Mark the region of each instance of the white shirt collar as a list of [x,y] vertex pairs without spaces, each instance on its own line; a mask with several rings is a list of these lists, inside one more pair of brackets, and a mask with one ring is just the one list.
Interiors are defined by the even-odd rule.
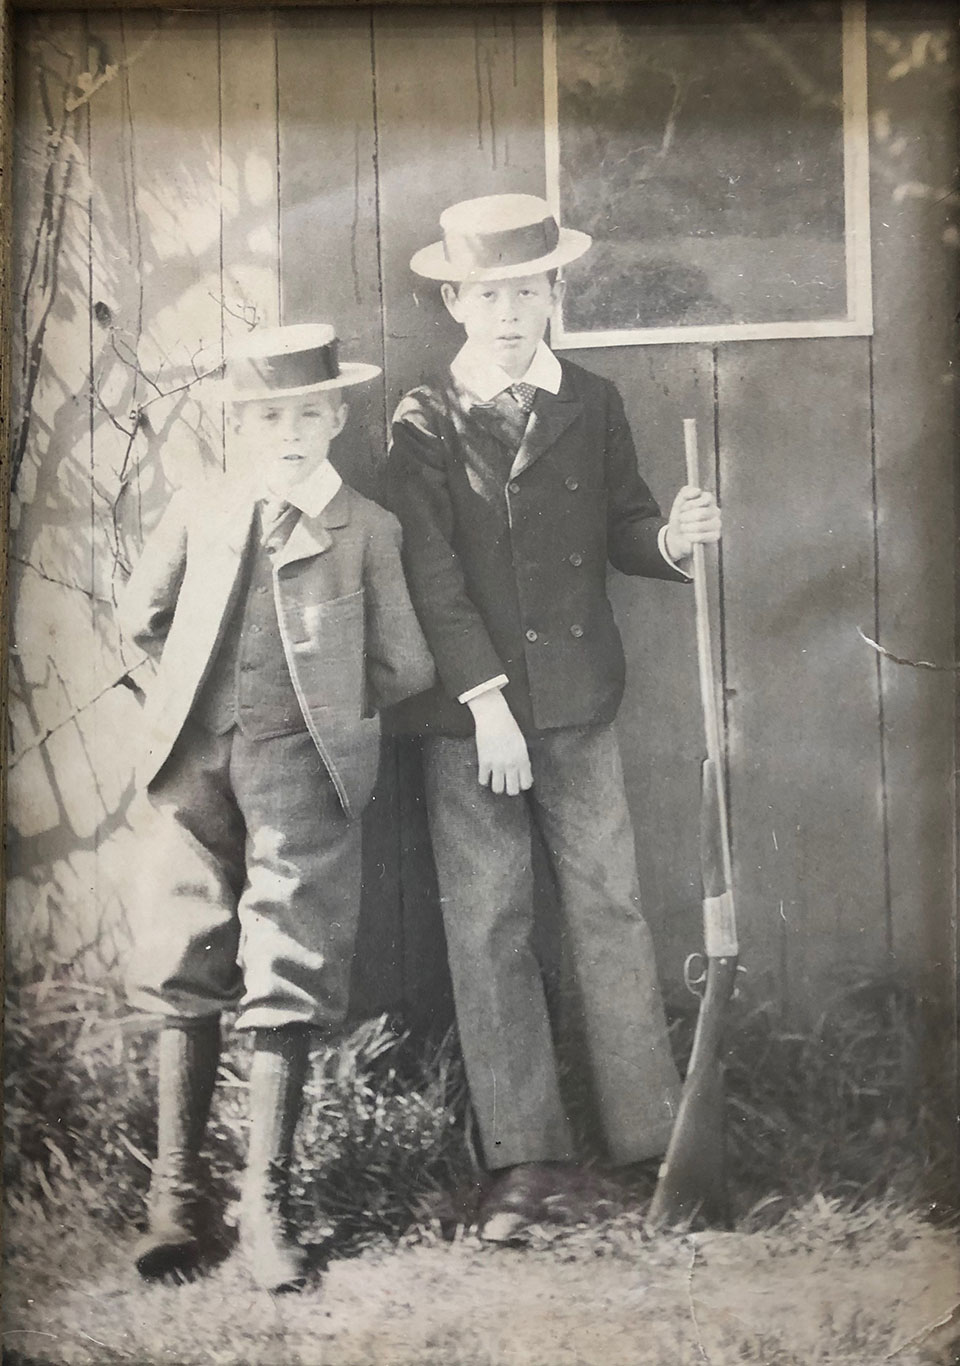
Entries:
[[451,374],[457,385],[484,404],[515,383],[524,382],[556,395],[561,387],[562,373],[560,363],[544,341],[539,343],[527,370],[519,380],[512,380],[501,367],[489,359],[467,341],[450,364]]
[[270,496],[280,497],[310,517],[316,517],[325,509],[342,486],[342,479],[327,459],[305,480],[296,484],[284,493]]

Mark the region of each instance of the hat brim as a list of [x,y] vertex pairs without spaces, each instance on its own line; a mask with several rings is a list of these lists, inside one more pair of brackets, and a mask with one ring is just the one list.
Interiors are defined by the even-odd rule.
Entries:
[[433,243],[415,253],[410,262],[410,268],[420,276],[434,280],[452,282],[474,282],[497,279],[514,278],[542,273],[568,264],[585,253],[593,243],[590,235],[575,229],[561,228],[558,245],[548,255],[510,265],[498,265],[487,268],[477,268],[466,271],[453,265],[447,258],[442,241]]
[[383,368],[372,364],[353,362],[340,362],[338,377],[292,388],[272,389],[264,386],[253,389],[237,389],[227,381],[220,381],[213,388],[214,394],[226,403],[240,403],[293,398],[321,392],[336,390],[365,383],[379,376]]

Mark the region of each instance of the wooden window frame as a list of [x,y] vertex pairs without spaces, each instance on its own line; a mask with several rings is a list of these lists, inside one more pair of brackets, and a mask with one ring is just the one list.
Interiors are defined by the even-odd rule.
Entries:
[[[556,350],[624,346],[831,337],[867,336],[873,333],[868,111],[867,106],[867,35],[866,0],[842,0],[843,180],[846,305],[844,317],[821,316],[802,320],[785,320],[656,325],[621,328],[578,329],[565,326],[562,305],[552,323],[550,340]],[[543,27],[545,152],[547,195],[559,222],[563,220],[560,190],[560,145],[556,5],[544,7]]]

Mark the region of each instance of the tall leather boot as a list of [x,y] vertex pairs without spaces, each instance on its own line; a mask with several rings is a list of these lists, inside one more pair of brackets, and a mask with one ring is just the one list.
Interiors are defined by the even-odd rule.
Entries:
[[241,1245],[253,1278],[261,1288],[276,1293],[300,1289],[306,1275],[307,1255],[293,1237],[288,1214],[290,1168],[294,1135],[299,1116],[308,1061],[309,1029],[295,1025],[272,1030],[256,1030],[249,1085],[250,1131],[247,1165],[242,1188],[239,1221]]
[[138,1246],[134,1257],[140,1275],[149,1279],[192,1268],[199,1254],[199,1190],[198,1157],[209,1114],[220,1054],[220,1021],[217,1015],[195,1020],[165,1021],[158,1039],[157,1150],[148,1200],[148,1229]]

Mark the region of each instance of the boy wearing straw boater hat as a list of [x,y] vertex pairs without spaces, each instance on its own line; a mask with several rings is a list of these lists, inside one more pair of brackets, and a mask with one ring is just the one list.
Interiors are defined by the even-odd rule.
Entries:
[[138,1269],[149,1278],[194,1265],[204,1243],[197,1161],[218,1066],[221,1010],[235,1006],[237,1028],[253,1032],[249,1150],[240,1203],[240,1239],[256,1281],[269,1290],[296,1287],[306,1266],[287,1219],[288,1175],[311,1032],[333,1030],[344,1018],[359,905],[361,813],[371,796],[379,760],[379,708],[429,687],[434,669],[404,583],[397,520],[344,484],[327,457],[346,420],[345,391],[380,374],[378,366],[340,362],[332,326],[303,325],[256,330],[227,355],[222,395],[235,414],[233,455],[243,468],[206,498],[176,494],[133,572],[122,605],[122,620],[133,641],[158,662],[145,707],[146,753],[138,772],[155,814],[155,836],[146,844],[135,1000],[164,1018],[159,1040],[158,1148],[149,1201],[149,1229],[137,1252]]
[[640,475],[621,397],[611,383],[550,352],[543,335],[563,293],[556,272],[591,246],[587,234],[559,227],[546,201],[527,195],[496,195],[457,204],[441,215],[442,239],[413,255],[412,270],[440,283],[444,303],[467,337],[447,370],[405,396],[394,416],[389,466],[393,502],[404,529],[404,562],[412,598],[438,668],[437,686],[398,709],[397,722],[423,733],[426,790],[463,1052],[487,1165],[495,1174],[480,1212],[480,1232],[490,1240],[512,1240],[549,1210],[549,1196],[562,1193],[576,1150],[558,1084],[557,1063],[539,965],[532,950],[531,827],[538,827],[556,879],[560,914],[606,1143],[614,1165],[637,1162],[663,1152],[679,1099],[647,927],[640,914],[633,833],[612,722],[624,691],[624,655],[605,587],[608,563],[628,574],[683,581],[693,543],[717,540],[720,516],[711,493],[682,488],[665,519]]

